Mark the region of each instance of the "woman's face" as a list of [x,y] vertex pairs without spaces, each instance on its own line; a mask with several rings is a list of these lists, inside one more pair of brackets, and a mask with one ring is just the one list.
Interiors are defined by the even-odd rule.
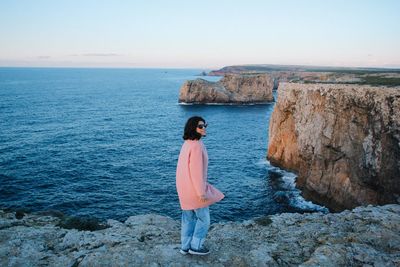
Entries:
[[203,137],[204,136],[206,136],[206,130],[207,124],[202,121],[199,121],[197,126],[196,131],[198,133]]

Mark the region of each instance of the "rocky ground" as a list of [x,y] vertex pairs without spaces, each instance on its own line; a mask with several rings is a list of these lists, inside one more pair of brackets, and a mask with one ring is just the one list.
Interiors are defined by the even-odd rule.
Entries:
[[167,217],[152,214],[130,217],[124,222],[107,220],[108,228],[95,231],[81,231],[74,229],[59,228],[60,218],[30,214],[16,220],[16,213],[0,211],[0,266],[400,266],[400,206],[395,204],[377,207],[371,206],[357,208],[351,211],[325,214],[319,213],[301,214],[291,213],[270,216],[247,221],[212,224],[206,244],[213,253],[206,256],[179,255],[179,222]]

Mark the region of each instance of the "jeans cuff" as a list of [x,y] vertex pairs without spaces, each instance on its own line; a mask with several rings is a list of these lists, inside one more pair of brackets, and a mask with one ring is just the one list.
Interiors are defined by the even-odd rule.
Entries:
[[205,240],[206,239],[202,238],[193,237],[191,243],[190,247],[196,250],[200,249],[202,247]]

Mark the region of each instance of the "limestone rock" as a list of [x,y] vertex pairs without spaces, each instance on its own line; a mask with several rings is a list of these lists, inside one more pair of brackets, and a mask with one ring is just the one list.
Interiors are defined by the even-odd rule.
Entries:
[[374,204],[397,203],[400,199],[400,87],[375,87],[364,85],[322,84],[309,84],[283,83],[278,91],[278,99],[270,120],[268,158],[272,164],[298,172],[297,185],[302,189],[305,197],[336,210],[341,210],[345,208],[353,208],[359,205]]
[[274,80],[267,74],[262,74],[258,75],[227,75],[218,82],[212,82],[201,79],[192,80],[184,83],[180,90],[179,101],[181,103],[195,103],[199,104],[212,103],[234,103],[238,104],[259,103],[269,102],[273,101],[272,90],[274,86]]
[[212,224],[205,244],[210,248],[211,254],[204,256],[181,255],[179,251],[180,245],[180,222],[167,217],[152,214],[130,217],[125,223],[109,220],[111,224],[108,228],[95,231],[80,231],[73,229],[64,229],[57,226],[57,220],[49,217],[40,217],[28,214],[16,224],[15,214],[0,211],[0,249],[0,266],[300,266],[398,266],[400,262],[400,205],[393,204],[379,207],[369,206],[339,213],[283,214],[268,216],[269,223],[262,223],[267,220],[256,219],[243,222],[228,222]]

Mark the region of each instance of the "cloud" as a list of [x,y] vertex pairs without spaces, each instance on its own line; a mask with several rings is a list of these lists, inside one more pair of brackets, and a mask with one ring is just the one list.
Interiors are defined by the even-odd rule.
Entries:
[[113,57],[122,56],[121,54],[113,53],[86,53],[82,54],[73,54],[69,56],[75,56],[92,57]]
[[40,59],[49,59],[52,57],[50,56],[38,56],[35,58]]

